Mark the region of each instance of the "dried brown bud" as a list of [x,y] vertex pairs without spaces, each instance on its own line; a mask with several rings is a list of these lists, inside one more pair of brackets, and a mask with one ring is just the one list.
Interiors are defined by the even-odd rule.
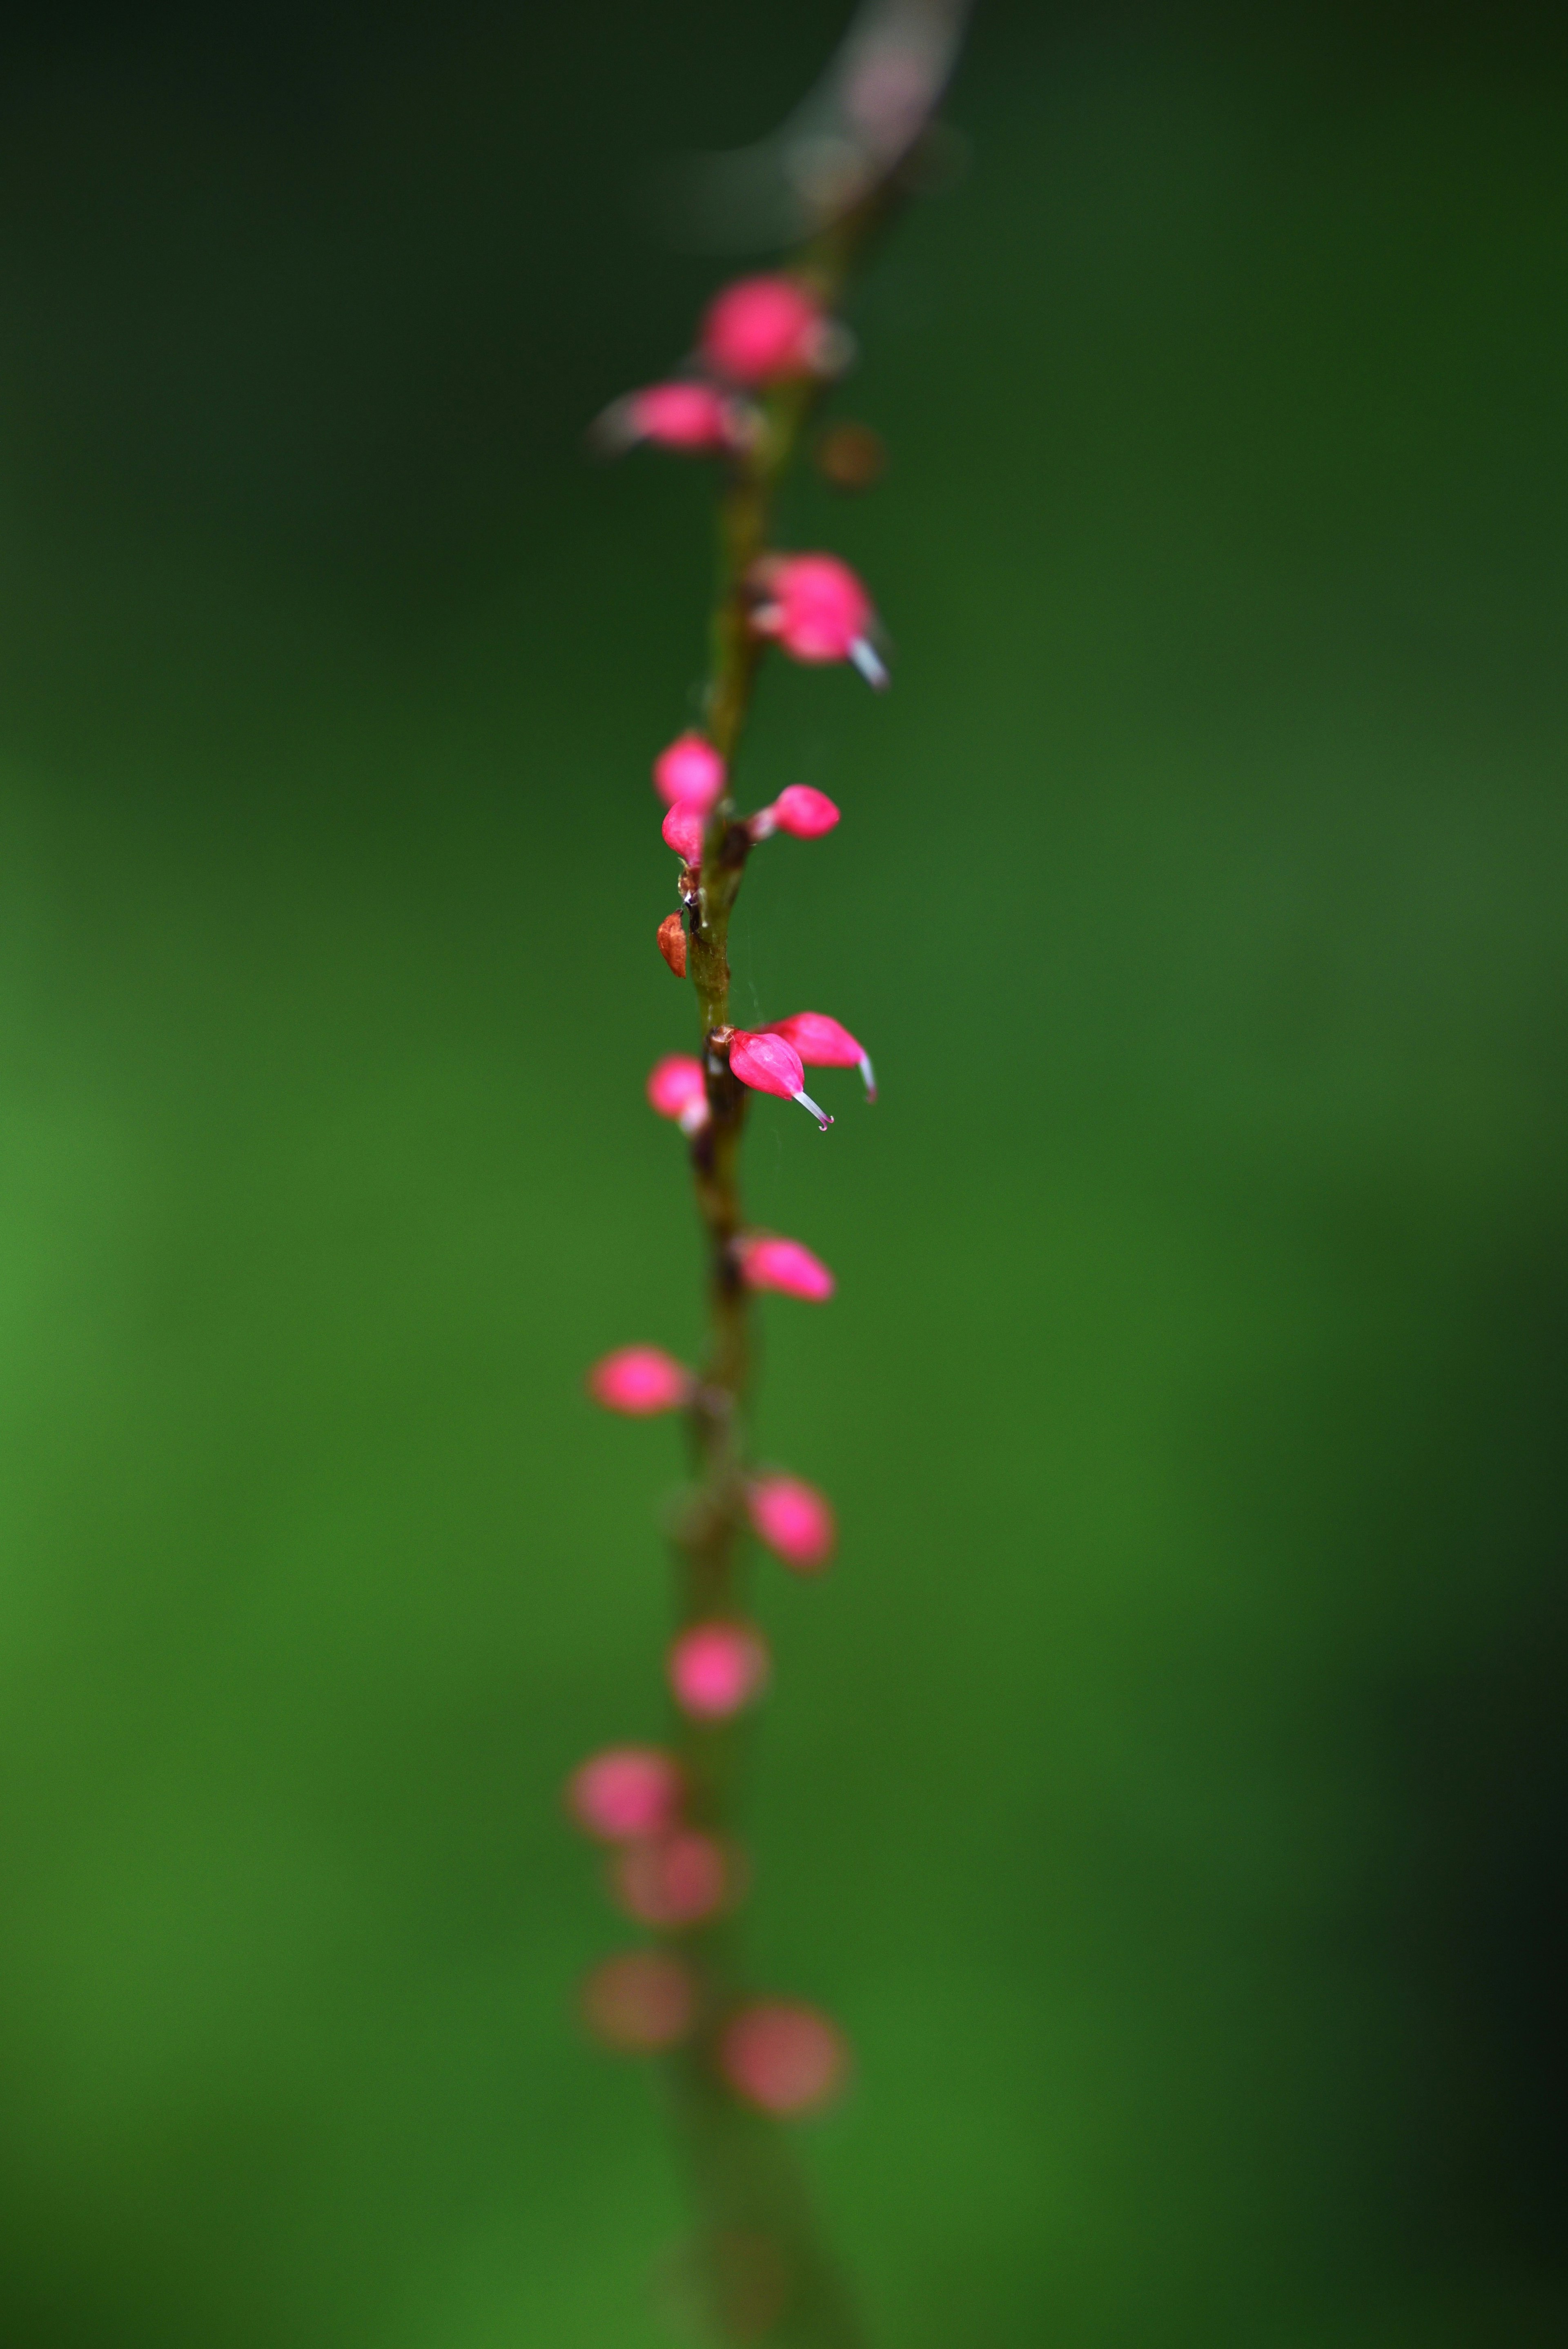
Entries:
[[687,963],[687,941],[681,916],[677,913],[672,913],[665,917],[658,926],[657,942],[660,952],[672,972],[678,978],[686,977]]
[[817,470],[831,486],[845,492],[861,492],[872,487],[882,477],[887,466],[886,446],[879,435],[865,425],[846,421],[830,426],[819,437],[813,454]]

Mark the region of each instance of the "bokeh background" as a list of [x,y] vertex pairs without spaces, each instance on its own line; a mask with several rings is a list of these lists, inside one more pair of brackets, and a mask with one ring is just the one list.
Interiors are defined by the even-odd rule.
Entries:
[[[744,765],[748,798],[806,779],[843,803],[839,834],[758,857],[739,923],[743,1007],[833,1009],[874,1048],[884,1101],[828,1076],[834,1133],[763,1102],[750,1151],[755,1210],[837,1266],[831,1310],[769,1303],[761,1446],[835,1494],[845,1542],[826,1585],[758,1584],[780,1664],[756,1768],[758,1974],[839,2012],[861,2051],[855,2094],[801,2143],[883,2349],[1455,2349],[1563,2338],[1563,2278],[1568,727],[1568,55],[1545,10],[1028,8],[989,0],[951,101],[969,169],[903,222],[854,305],[863,359],[834,405],[888,436],[889,478],[858,503],[803,482],[788,527],[863,567],[898,647],[885,702],[843,674],[770,672]],[[561,1775],[595,1740],[658,1732],[671,1429],[594,1417],[580,1373],[612,1342],[696,1343],[696,1249],[679,1150],[639,1088],[691,1019],[652,946],[671,894],[646,763],[695,706],[708,578],[707,482],[678,462],[583,463],[583,421],[676,357],[722,266],[650,238],[634,191],[661,156],[759,135],[812,80],[845,7],[319,5],[62,9],[9,24],[0,75],[0,2334],[21,2349],[642,2349],[667,2338],[646,2279],[682,2223],[653,2082],[580,2042],[572,1985],[622,1935],[557,1812]]]

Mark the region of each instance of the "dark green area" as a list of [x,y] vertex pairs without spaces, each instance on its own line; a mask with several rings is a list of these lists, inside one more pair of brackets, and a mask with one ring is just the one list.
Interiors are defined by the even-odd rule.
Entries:
[[[845,1544],[826,1585],[759,1578],[779,1668],[758,1753],[758,1971],[839,2011],[861,2051],[855,2095],[804,2141],[885,2349],[1488,2349],[1563,2337],[1564,1652],[1568,750],[1568,90],[1560,47],[1523,14],[1296,13],[1254,26],[995,7],[983,13],[953,111],[974,150],[966,179],[904,222],[856,305],[864,357],[837,403],[888,434],[891,476],[861,504],[802,486],[791,531],[863,566],[898,646],[885,703],[841,674],[769,673],[744,770],[748,798],[806,779],[842,801],[840,834],[759,854],[738,919],[744,1004],[835,1011],[874,1048],[884,1101],[825,1075],[833,1133],[764,1102],[750,1150],[754,1208],[838,1268],[832,1308],[769,1305],[763,1447],[834,1493]],[[665,1573],[651,1510],[676,1468],[672,1430],[594,1417],[581,1369],[620,1340],[696,1342],[696,1250],[678,1148],[639,1090],[690,1017],[652,947],[673,877],[645,773],[701,677],[708,484],[676,463],[582,466],[582,421],[678,353],[716,266],[645,243],[627,199],[645,161],[758,133],[810,79],[841,12],[590,4],[555,12],[331,11],[297,25],[79,10],[11,40],[0,108],[0,2333],[21,2349],[637,2349],[664,2338],[647,2285],[680,2216],[648,2085],[579,2044],[572,1983],[620,1934],[555,1806],[561,1775],[595,1740],[658,1730]]]

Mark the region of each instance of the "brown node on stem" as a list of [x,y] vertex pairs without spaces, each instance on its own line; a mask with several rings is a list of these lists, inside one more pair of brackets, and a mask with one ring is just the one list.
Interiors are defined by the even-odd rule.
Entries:
[[889,455],[882,437],[864,424],[845,420],[826,428],[816,442],[812,456],[818,471],[830,485],[844,493],[862,492],[873,487],[885,472]]
[[658,948],[668,968],[678,978],[685,978],[687,968],[687,941],[680,913],[671,913],[660,922],[657,932]]

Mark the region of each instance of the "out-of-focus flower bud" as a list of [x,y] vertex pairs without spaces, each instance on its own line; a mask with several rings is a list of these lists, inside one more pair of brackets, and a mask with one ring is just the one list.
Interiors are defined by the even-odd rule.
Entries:
[[750,1288],[773,1291],[813,1302],[827,1301],[833,1295],[836,1284],[830,1268],[799,1241],[777,1237],[756,1237],[737,1242],[737,1254],[744,1281]]
[[755,413],[732,397],[702,380],[674,379],[639,389],[614,402],[596,421],[590,439],[606,454],[618,454],[642,441],[675,451],[697,454],[731,451],[744,446],[755,430]]
[[724,793],[726,776],[725,761],[716,749],[701,734],[690,730],[672,741],[654,761],[653,779],[656,791],[668,805],[688,807],[705,815]]
[[733,1074],[748,1087],[798,1102],[816,1118],[823,1132],[833,1122],[803,1090],[804,1071],[796,1050],[783,1040],[770,1034],[737,1030],[730,1039],[729,1063]]
[[692,805],[677,802],[669,808],[661,826],[663,841],[689,864],[697,865],[701,856],[705,827],[703,812]]
[[640,1951],[623,1953],[603,1961],[586,1976],[580,1993],[582,2013],[588,2028],[602,2044],[624,2053],[651,2052],[676,2044],[688,2035],[696,2018],[696,1989],[689,1970],[679,1958],[666,1951]]
[[779,274],[766,274],[738,280],[718,293],[704,316],[699,335],[699,356],[708,367],[735,384],[756,386],[831,370],[842,356],[845,338],[823,315],[820,303],[798,279]]
[[885,444],[875,431],[861,424],[845,420],[828,427],[818,439],[813,454],[817,470],[831,486],[844,492],[862,492],[875,485],[886,470],[887,457]]
[[785,1474],[758,1475],[747,1486],[748,1514],[758,1537],[791,1569],[803,1573],[818,1572],[829,1563],[836,1547],[837,1531],[833,1510],[826,1496],[806,1482]]
[[683,1788],[682,1775],[674,1758],[661,1749],[643,1745],[608,1748],[583,1762],[569,1779],[565,1796],[572,1818],[585,1832],[599,1840],[613,1843],[662,1835],[672,1826],[678,1812]]
[[688,1056],[671,1055],[655,1062],[646,1082],[646,1097],[656,1113],[677,1123],[682,1132],[689,1136],[707,1122],[709,1112],[702,1062]]
[[611,1862],[611,1885],[615,1897],[627,1912],[640,1922],[658,1928],[674,1929],[689,1926],[714,1915],[732,1898],[734,1873],[723,1845],[716,1837],[696,1829],[681,1829],[657,1839],[628,1844]]
[[869,1056],[846,1029],[827,1015],[803,1011],[769,1024],[766,1032],[780,1036],[792,1046],[805,1066],[859,1067],[869,1100],[876,1099],[874,1071]]
[[748,819],[748,828],[753,841],[760,841],[779,831],[805,840],[819,837],[834,828],[840,821],[840,810],[825,794],[809,785],[789,785],[775,802]]
[[837,2025],[817,2009],[798,2002],[759,2001],[741,2008],[726,2024],[719,2042],[719,2065],[730,2087],[747,2101],[774,2115],[798,2115],[820,2106],[837,2093],[847,2075],[850,2059],[848,2044]]
[[677,1637],[669,1652],[668,1670],[672,1690],[683,1711],[699,1719],[718,1720],[736,1713],[761,1694],[770,1672],[769,1652],[760,1634],[749,1625],[730,1621],[709,1621],[692,1626]]
[[875,618],[870,598],[856,574],[837,557],[823,554],[766,557],[756,571],[762,598],[751,615],[756,632],[773,638],[793,657],[809,664],[851,661],[870,684],[881,689],[889,683],[888,674],[870,637]]
[[592,1397],[604,1407],[627,1415],[648,1415],[683,1407],[690,1399],[696,1383],[691,1372],[674,1358],[657,1348],[632,1345],[605,1356],[590,1370],[587,1382]]
[[660,921],[656,933],[656,940],[660,953],[673,974],[681,978],[686,978],[687,968],[687,939],[680,913],[673,912]]

